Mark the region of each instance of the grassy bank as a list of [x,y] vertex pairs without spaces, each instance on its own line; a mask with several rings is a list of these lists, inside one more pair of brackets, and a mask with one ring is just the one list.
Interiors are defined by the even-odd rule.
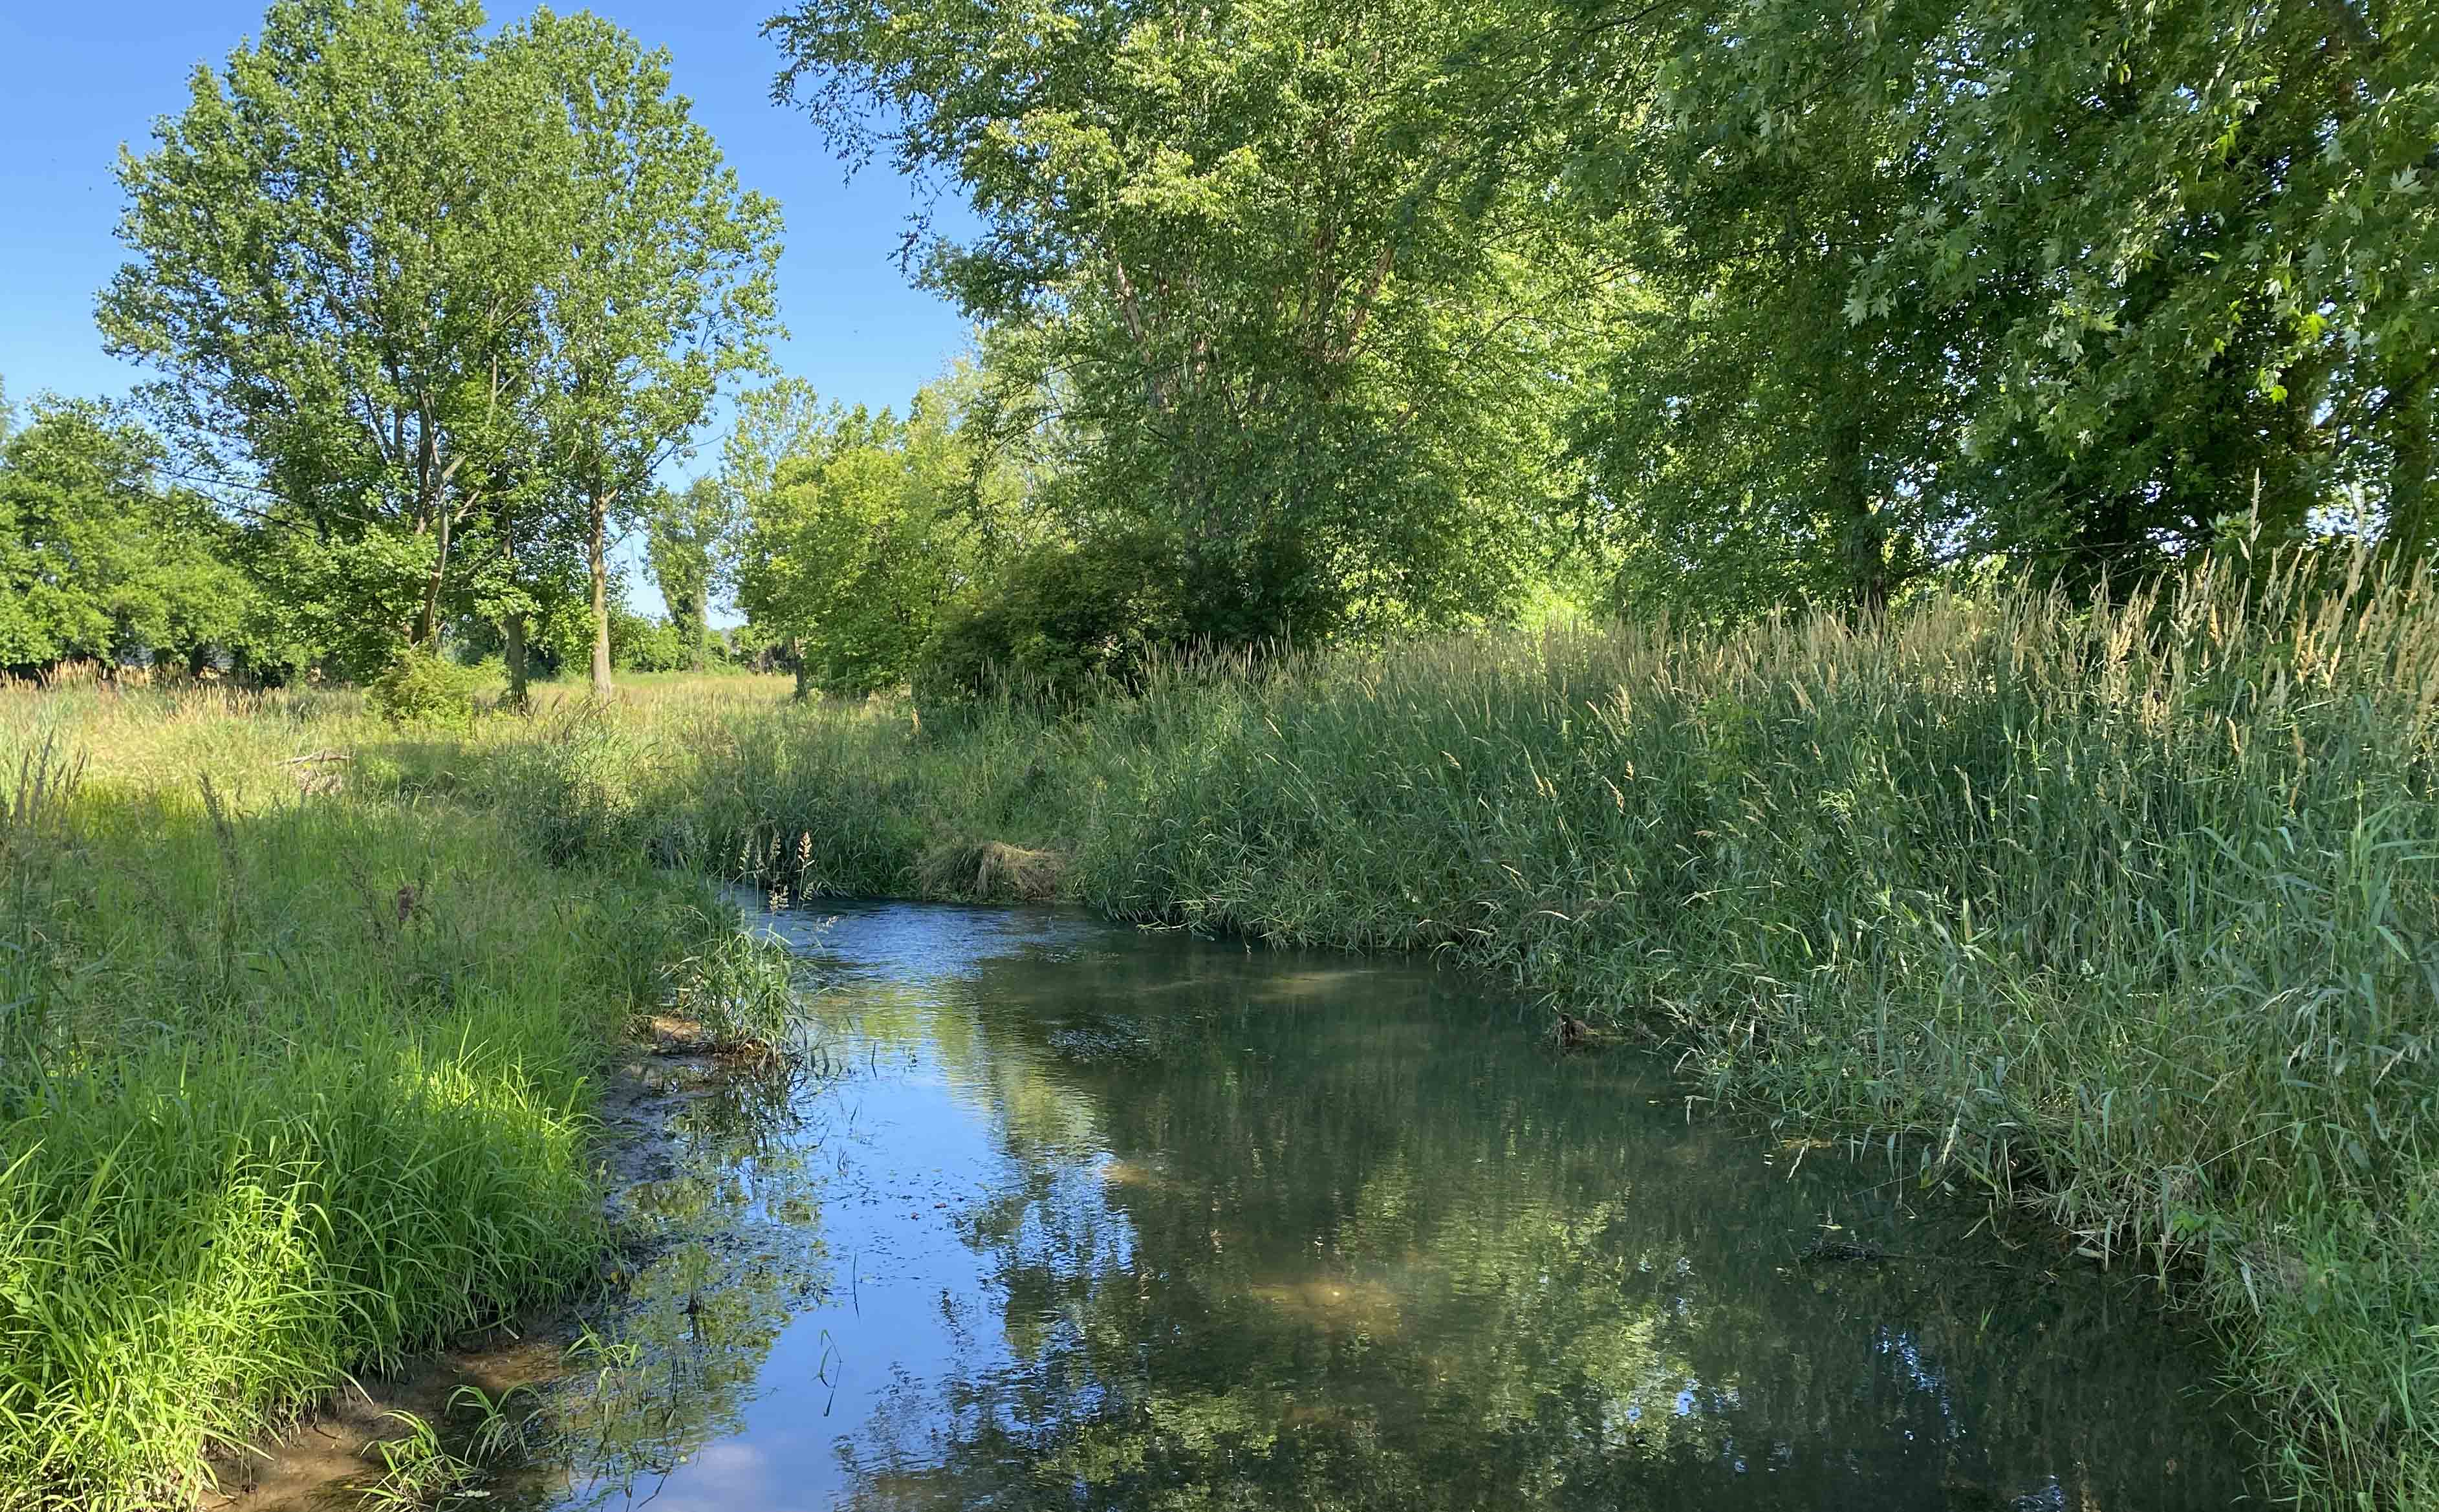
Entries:
[[1723,637],[1658,628],[1442,642],[1379,656],[1337,655],[1263,679],[1180,673],[1135,698],[1053,721],[1011,704],[917,721],[902,708],[704,707],[675,699],[618,715],[567,714],[483,760],[401,751],[383,774],[400,791],[500,804],[557,858],[641,853],[801,893],[988,892],[1059,872],[1060,891],[1119,915],[1356,949],[1434,948],[1513,974],[1558,1004],[1647,1027],[1681,1050],[1691,1090],[1821,1129],[1890,1136],[1907,1165],[2052,1219],[2070,1251],[2155,1271],[2225,1324],[2237,1381],[2265,1396],[2283,1435],[2267,1448],[2278,1484],[2313,1505],[2439,1505],[2439,1078],[2430,1057],[2439,970],[2439,613],[2427,589],[2378,585],[2363,561],[2331,579],[2224,563],[2141,602],[2091,614],[2039,594],[1931,609],[1870,634],[1831,622],[1784,623]]
[[[80,792],[10,828],[11,940],[0,1001],[43,1003],[48,1072],[9,1094],[7,1327],[44,1349],[9,1377],[1,1485],[22,1468],[97,1467],[131,1485],[243,1414],[288,1398],[347,1352],[375,1359],[566,1274],[581,1245],[553,1220],[496,1235],[484,1226],[584,1208],[576,1155],[588,1049],[687,945],[684,889],[637,871],[643,861],[796,894],[1058,892],[1114,913],[1309,944],[1444,951],[1676,1046],[1691,1091],[1803,1125],[1887,1137],[1905,1166],[2049,1219],[2061,1250],[2155,1271],[2224,1325],[2234,1378],[2271,1406],[2278,1484],[2311,1505],[2439,1505],[2439,1073],[2430,1057],[2439,971],[2439,610],[2427,590],[2221,564],[2152,598],[2092,614],[2036,593],[1922,610],[1873,632],[1815,621],[1719,635],[1657,627],[1452,640],[1241,676],[1202,668],[1064,719],[1008,703],[918,720],[903,704],[791,705],[776,680],[666,681],[605,708],[563,701],[529,719],[401,735],[328,698],[28,696],[3,717],[20,746],[57,726],[98,754]],[[312,794],[283,756],[329,751],[340,791]],[[193,772],[216,773],[216,820]]]
[[0,694],[0,1508],[184,1506],[202,1491],[207,1452],[231,1448],[355,1372],[388,1365],[588,1278],[604,1236],[588,1115],[594,1073],[631,1014],[673,991],[669,964],[714,954],[734,927],[704,890],[630,864],[555,869],[487,815],[451,805],[397,803],[365,792],[353,762],[327,758],[383,738],[352,696],[83,689]]

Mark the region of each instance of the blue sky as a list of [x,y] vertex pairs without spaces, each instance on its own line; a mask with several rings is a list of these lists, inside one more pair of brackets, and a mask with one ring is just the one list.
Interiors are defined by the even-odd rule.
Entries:
[[[258,29],[263,0],[90,0],[63,5],[0,3],[0,381],[15,402],[46,388],[68,394],[123,394],[141,375],[103,352],[91,315],[93,296],[125,257],[112,234],[120,204],[113,169],[120,143],[146,148],[154,117],[182,107],[191,68],[201,61],[218,67],[231,47]],[[898,407],[968,345],[967,328],[949,305],[907,286],[892,259],[917,191],[878,164],[850,182],[805,118],[768,100],[778,55],[757,27],[781,0],[688,5],[672,0],[612,0],[592,8],[672,57],[672,74],[747,185],[781,201],[788,225],[779,293],[791,336],[776,351],[783,370],[808,379],[825,398]],[[705,454],[670,470],[679,478],[705,468],[715,435],[705,430]],[[523,6],[492,6],[495,23],[524,13]]]

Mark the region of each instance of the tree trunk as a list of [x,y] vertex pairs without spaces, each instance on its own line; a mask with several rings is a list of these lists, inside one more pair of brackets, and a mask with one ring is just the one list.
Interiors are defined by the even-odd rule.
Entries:
[[1868,617],[1878,618],[1885,610],[1888,596],[1885,524],[1872,507],[1860,434],[1853,424],[1840,423],[1830,436],[1829,474],[1830,507],[1838,523],[1851,605]]
[[452,518],[449,509],[444,506],[436,510],[437,539],[435,564],[428,575],[416,640],[417,644],[436,652],[438,649],[437,632],[437,604],[448,565],[452,543]]
[[608,577],[606,554],[607,496],[596,495],[591,505],[590,557],[592,603],[595,635],[591,665],[592,694],[604,701],[613,696],[608,599]]
[[2412,560],[2431,549],[2435,521],[2430,518],[2433,489],[2433,418],[2439,408],[2429,395],[2406,405],[2396,421],[2391,443],[2391,465],[2384,540],[2390,550],[2402,559]]
[[505,664],[507,681],[507,704],[514,709],[524,712],[529,705],[528,678],[529,671],[526,640],[526,615],[520,613],[507,615],[502,623]]
[[809,661],[803,652],[801,640],[792,637],[787,645],[794,665],[794,698],[800,701],[808,698],[811,690]]

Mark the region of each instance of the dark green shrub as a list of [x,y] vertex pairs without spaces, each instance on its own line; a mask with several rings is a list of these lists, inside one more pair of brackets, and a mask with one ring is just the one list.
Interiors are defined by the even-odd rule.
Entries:
[[1109,687],[1134,685],[1152,653],[1180,629],[1171,565],[1159,546],[1146,538],[1120,537],[1084,544],[1041,547],[1014,559],[978,594],[944,615],[912,679],[918,702],[936,705],[1004,694],[1058,703],[1079,703]]

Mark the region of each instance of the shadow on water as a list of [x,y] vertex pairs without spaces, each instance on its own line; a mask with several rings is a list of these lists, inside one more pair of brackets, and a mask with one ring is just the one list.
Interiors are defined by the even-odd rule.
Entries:
[[666,1176],[634,1188],[630,1218],[654,1256],[579,1379],[551,1396],[543,1455],[567,1468],[504,1499],[535,1504],[728,1508],[2199,1508],[2244,1500],[2243,1452],[2204,1351],[2131,1279],[2043,1269],[1948,1207],[1925,1214],[1915,1183],[1834,1148],[1784,1147],[1699,1118],[1647,1057],[1558,1057],[1492,991],[1422,966],[1261,952],[1111,926],[1075,914],[888,904],[769,916],[768,925],[838,984],[819,1001],[831,1075],[819,1086],[695,1092]]

